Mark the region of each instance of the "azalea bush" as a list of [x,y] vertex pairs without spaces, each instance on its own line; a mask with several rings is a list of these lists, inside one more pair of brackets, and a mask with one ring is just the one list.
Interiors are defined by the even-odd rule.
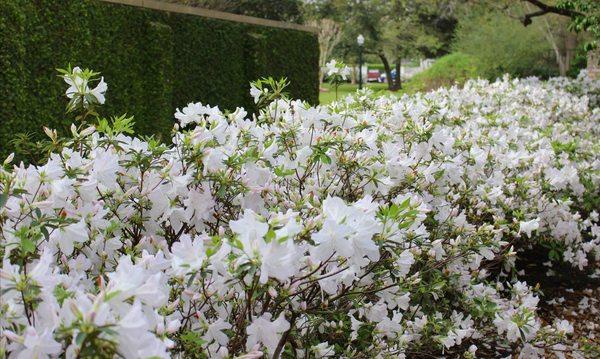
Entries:
[[242,107],[230,112],[196,102],[176,111],[171,144],[132,135],[132,117],[99,117],[107,86],[96,72],[70,68],[62,74],[69,85],[69,112],[77,116],[68,139],[49,129],[48,160],[41,166],[12,165],[10,156],[0,169],[1,280],[0,347],[9,358],[81,357],[314,358],[390,358],[438,355],[536,357],[568,350],[568,338],[574,327],[565,319],[543,324],[537,315],[538,291],[518,278],[515,261],[521,250],[538,244],[551,249],[550,259],[584,270],[600,257],[600,230],[598,214],[600,111],[589,106],[598,96],[598,86],[584,77],[543,82],[536,79],[467,82],[464,87],[394,98],[373,98],[367,89],[330,106],[313,107],[285,96],[286,82],[264,79],[252,85],[251,93],[260,111],[250,116]]

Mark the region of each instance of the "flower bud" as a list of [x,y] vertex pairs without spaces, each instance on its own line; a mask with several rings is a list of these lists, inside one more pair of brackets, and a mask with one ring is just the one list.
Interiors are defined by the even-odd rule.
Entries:
[[4,165],[10,164],[14,158],[14,152],[10,153],[8,157],[4,160]]
[[273,298],[276,298],[278,294],[276,290],[272,287],[269,287],[268,291],[269,295]]
[[88,136],[95,132],[96,130],[95,126],[90,126],[82,131],[81,134],[83,136]]

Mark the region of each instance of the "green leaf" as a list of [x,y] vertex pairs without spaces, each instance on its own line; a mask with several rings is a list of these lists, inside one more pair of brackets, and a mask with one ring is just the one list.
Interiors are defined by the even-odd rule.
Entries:
[[188,331],[181,335],[181,339],[185,344],[190,345],[197,347],[199,347],[203,346],[206,342],[197,332],[189,331]]
[[399,209],[402,211],[410,206],[410,202],[411,198],[407,198],[399,205]]
[[57,285],[54,290],[53,293],[60,305],[64,304],[63,303],[67,298],[71,298],[73,295],[73,293],[68,291],[61,285]]
[[405,221],[401,222],[398,226],[399,229],[405,229],[409,227],[413,224],[413,221]]
[[294,173],[294,170],[285,170],[282,165],[279,167],[275,167],[274,170],[275,174],[279,177],[284,177],[290,175]]
[[321,153],[319,157],[319,160],[324,163],[327,164],[331,164],[331,162],[332,162],[330,157],[324,153]]
[[46,227],[41,227],[40,230],[42,234],[43,234],[45,239],[48,240],[49,238],[49,233]]
[[105,299],[106,302],[110,301],[113,298],[118,295],[121,291],[117,290],[118,291],[113,291],[106,294]]
[[75,342],[77,346],[81,347],[82,344],[85,340],[87,336],[87,334],[83,332],[79,332],[77,336],[76,335],[76,340]]
[[276,235],[274,230],[273,229],[269,229],[265,236],[265,240],[268,244],[269,243],[274,239],[275,239]]
[[388,216],[393,219],[397,218],[398,214],[400,213],[400,209],[397,205],[393,204],[389,207]]
[[29,239],[25,238],[21,238],[21,248],[24,253],[34,253],[36,249],[36,246],[34,242]]
[[113,336],[117,336],[118,334],[119,333],[109,327],[103,327],[99,330],[109,335]]

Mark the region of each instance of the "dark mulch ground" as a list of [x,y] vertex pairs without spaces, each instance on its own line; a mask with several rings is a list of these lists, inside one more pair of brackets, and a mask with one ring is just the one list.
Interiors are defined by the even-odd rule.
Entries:
[[548,258],[543,248],[535,248],[519,254],[521,259],[517,262],[517,268],[522,269],[526,272],[521,278],[533,286],[538,285],[540,290],[539,316],[547,325],[558,319],[566,319],[573,325],[574,329],[569,349],[567,347],[564,355],[568,358],[600,358],[600,262],[586,271],[581,271],[568,265],[549,265],[541,260]]

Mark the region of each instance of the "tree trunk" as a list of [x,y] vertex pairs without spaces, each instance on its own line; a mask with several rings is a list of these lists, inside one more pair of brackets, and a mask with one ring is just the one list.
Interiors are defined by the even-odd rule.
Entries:
[[596,49],[589,51],[587,55],[587,71],[590,78],[595,79],[600,79],[600,49]]
[[319,87],[321,87],[323,82],[324,76],[325,75],[322,70],[329,58],[333,49],[340,41],[342,32],[340,24],[330,19],[322,19],[320,20],[314,20],[309,22],[309,25],[319,29],[318,35],[319,47],[320,50],[319,55]]
[[559,75],[565,77],[568,69],[568,67],[566,64],[566,61],[564,56],[557,50],[555,50],[556,57],[559,70]]
[[545,30],[545,34],[547,39],[551,46],[555,54],[556,62],[558,66],[560,76],[566,76],[567,68],[565,62],[564,54],[562,54],[557,40],[552,31],[547,19],[544,17]]
[[319,88],[320,88],[324,87],[322,86],[324,81],[323,82],[324,78],[324,73],[321,67],[320,66],[319,73]]
[[396,61],[396,80],[394,86],[394,90],[396,91],[401,89],[402,88],[401,69],[401,60],[399,57]]
[[567,30],[565,34],[565,58],[566,72],[570,69],[572,62],[575,56],[575,52],[578,44],[578,39],[577,34]]
[[555,54],[560,76],[566,76],[574,56],[577,45],[577,34],[574,33],[568,30],[568,26],[565,19],[558,22],[560,29],[557,35],[549,23],[547,18],[545,16],[543,19],[544,29],[543,29],[546,38],[550,44]]
[[388,84],[388,90],[392,90],[393,89],[393,85],[391,73],[391,68],[389,62],[386,57],[384,53],[381,52],[377,54],[380,58],[384,66],[384,68],[386,75],[386,80]]
[[575,50],[577,46],[577,35],[565,29],[564,36],[562,46],[554,45],[554,49],[559,67],[560,76],[566,76],[571,66],[571,64],[575,54]]

